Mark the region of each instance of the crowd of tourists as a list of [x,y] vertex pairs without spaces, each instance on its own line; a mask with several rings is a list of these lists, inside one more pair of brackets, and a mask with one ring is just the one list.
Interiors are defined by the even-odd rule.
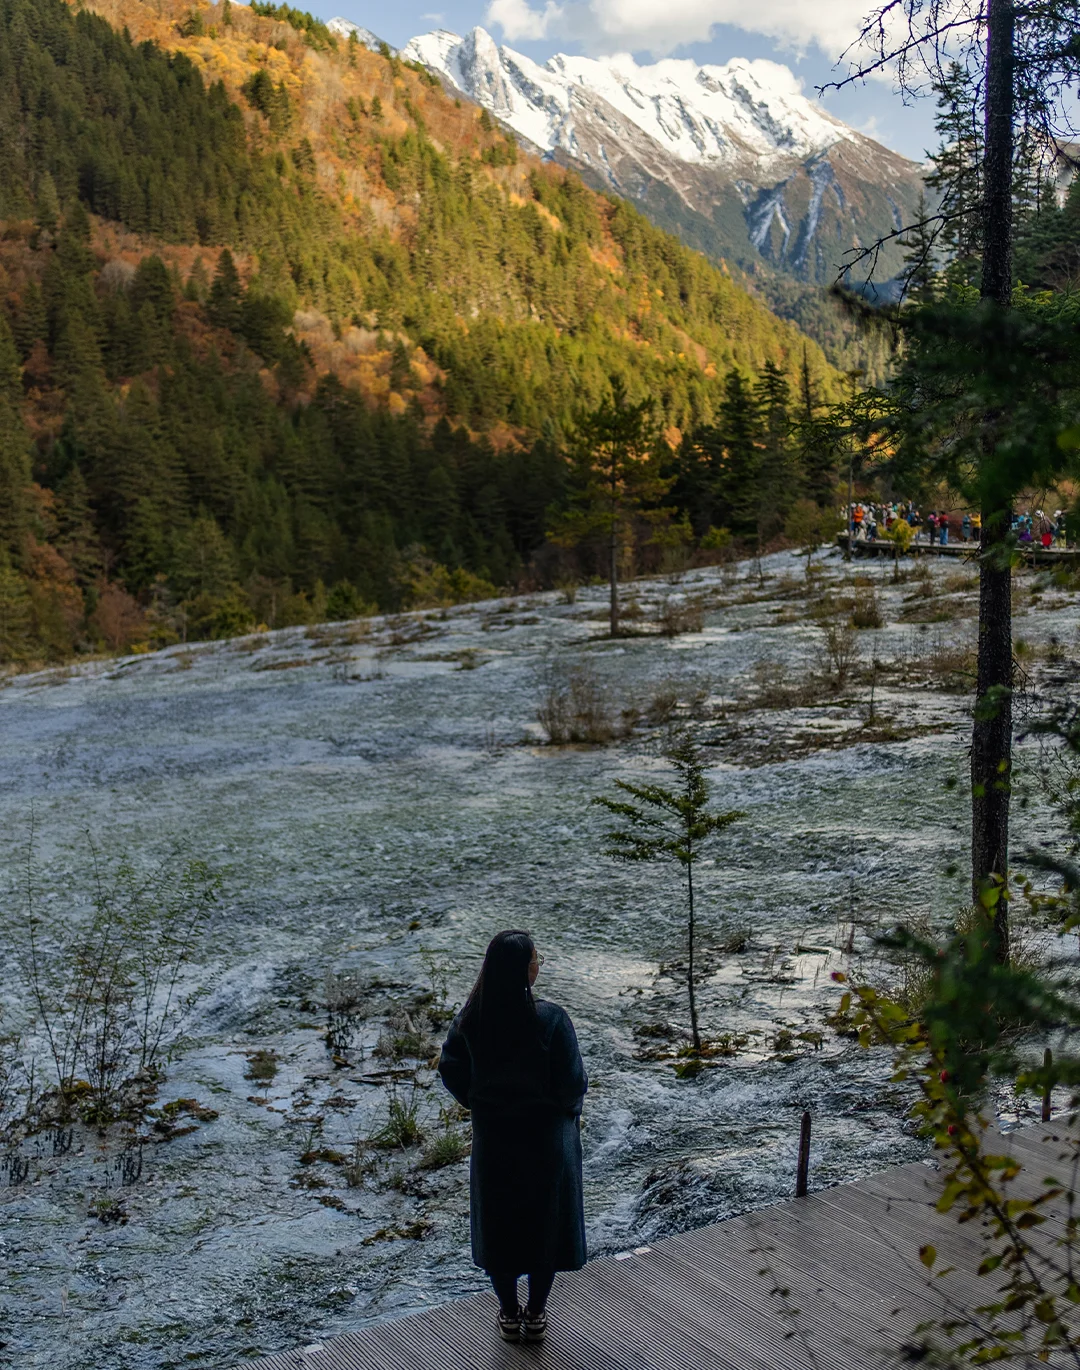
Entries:
[[[978,512],[933,510],[924,513],[911,501],[889,503],[855,502],[847,510],[848,525],[855,541],[871,542],[893,536],[897,522],[903,520],[911,529],[913,542],[944,546],[957,542],[964,543],[979,542],[981,534],[981,517]],[[1067,546],[1066,513],[1060,508],[1051,515],[1040,508],[1013,515],[1012,532],[1020,544],[1041,546],[1046,549]]]

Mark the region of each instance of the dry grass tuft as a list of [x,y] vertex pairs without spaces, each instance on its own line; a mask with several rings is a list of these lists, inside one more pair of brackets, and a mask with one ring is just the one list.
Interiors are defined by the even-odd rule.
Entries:
[[607,689],[590,672],[576,667],[564,679],[554,681],[548,685],[537,711],[537,717],[551,745],[582,744],[603,745],[625,735],[628,730],[626,718],[619,713]]

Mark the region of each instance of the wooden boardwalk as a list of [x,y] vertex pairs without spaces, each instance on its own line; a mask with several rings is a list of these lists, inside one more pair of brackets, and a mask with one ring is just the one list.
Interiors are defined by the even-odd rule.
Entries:
[[[487,1293],[247,1364],[249,1370],[586,1370],[867,1370],[913,1363],[907,1353],[919,1323],[988,1301],[995,1283],[974,1274],[983,1253],[978,1230],[934,1211],[940,1184],[936,1167],[920,1161],[588,1264],[580,1273],[558,1276],[549,1306],[551,1326],[543,1347],[503,1344],[494,1331],[495,1300]],[[1062,1120],[1008,1133],[1001,1146],[1023,1162],[1019,1188],[1028,1196],[1039,1191],[1044,1176],[1062,1172],[1062,1142],[1072,1124]],[[957,1267],[946,1279],[929,1279],[917,1253],[922,1244],[933,1243],[942,1263]],[[1056,1213],[1048,1223],[1053,1236],[1062,1230]]]
[[[1048,549],[1036,544],[1019,544],[1018,549],[1024,561],[1036,565],[1073,567],[1080,564],[1080,548],[1054,546]],[[939,556],[974,560],[978,556],[979,544],[975,541],[953,541],[943,546],[935,542],[918,541],[910,543],[905,556]],[[890,540],[878,538],[873,541],[855,538],[852,545],[854,558],[883,557],[891,560],[895,554],[895,546]],[[836,537],[836,546],[846,550],[849,535],[843,532]]]

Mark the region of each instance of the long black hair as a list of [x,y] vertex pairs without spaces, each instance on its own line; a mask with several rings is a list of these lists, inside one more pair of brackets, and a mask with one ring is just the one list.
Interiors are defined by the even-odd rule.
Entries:
[[509,930],[498,933],[489,943],[480,973],[461,1013],[461,1028],[474,1050],[487,1048],[498,1052],[520,1042],[537,1023],[536,1010],[529,982],[529,969],[535,950],[533,939],[524,931]]

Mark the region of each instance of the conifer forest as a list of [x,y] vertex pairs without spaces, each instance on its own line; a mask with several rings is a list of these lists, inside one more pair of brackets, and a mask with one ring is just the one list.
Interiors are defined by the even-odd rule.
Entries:
[[[834,87],[930,109],[935,139],[881,240],[840,243],[834,285],[722,257],[674,182],[650,208],[515,134],[501,115],[377,32],[271,0],[0,0],[0,1220],[0,1366],[235,1367],[492,1291],[469,1254],[484,1116],[444,1090],[438,1068],[448,1030],[484,1020],[477,974],[496,932],[526,928],[537,953],[535,996],[566,1007],[591,1081],[580,1116],[585,1242],[616,1283],[649,1245],[790,1199],[802,1126],[811,1192],[922,1160],[942,1189],[934,1217],[980,1245],[975,1269],[917,1241],[911,1328],[874,1363],[1067,1365],[1080,1359],[1071,1182],[1012,1164],[999,1136],[1053,1117],[1075,1168],[1080,1009],[1080,127],[1073,0],[899,0],[854,25]],[[715,214],[758,234],[768,193],[736,183]],[[764,1298],[803,1337],[793,1293],[774,1271]],[[545,1364],[563,1364],[558,1300],[578,1271],[557,1280]],[[782,113],[745,97],[745,110],[783,144]],[[817,149],[805,182],[845,205]],[[616,86],[596,96],[619,136]],[[837,1366],[860,1367],[864,1349],[837,1344]]]

